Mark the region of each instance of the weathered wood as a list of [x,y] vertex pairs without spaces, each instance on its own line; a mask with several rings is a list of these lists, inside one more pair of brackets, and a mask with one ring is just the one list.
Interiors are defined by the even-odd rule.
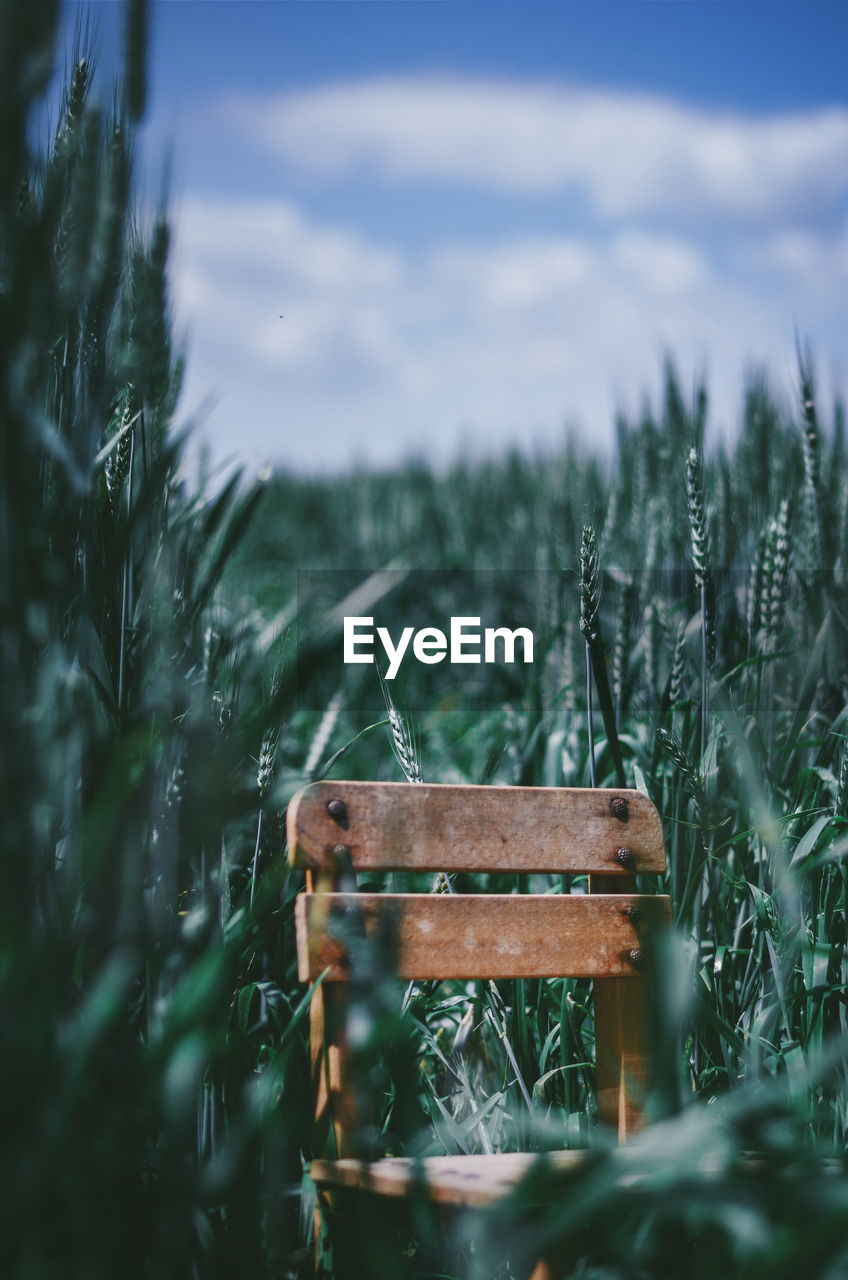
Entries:
[[320,1126],[327,1126],[331,1149],[340,1156],[350,1155],[353,1150],[352,1138],[356,1122],[353,1097],[346,1083],[345,1059],[347,1054],[346,1031],[347,993],[339,984],[323,985],[314,992],[310,1010],[310,1051],[312,1067],[316,1123]]
[[[648,1092],[649,1069],[650,980],[644,974],[628,981],[614,976],[599,978],[594,984],[597,1098],[598,1115],[600,1122],[614,1129],[621,1143],[644,1126],[644,1103]],[[622,901],[626,892],[633,889],[634,880],[593,875],[590,879],[590,894],[597,897],[615,895]]]
[[599,1119],[616,1131],[619,1141],[623,1142],[643,1127],[645,1102],[649,1084],[649,1066],[647,1050],[647,1033],[649,1009],[649,980],[643,976],[628,982],[618,977],[596,981],[594,994],[596,1033],[597,1101]]
[[[428,786],[334,782],[313,785],[294,798],[287,817],[291,860],[307,869],[307,889],[296,906],[299,974],[304,981],[324,976],[312,1005],[312,1049],[319,1119],[329,1119],[330,1150],[349,1157],[357,1119],[346,1065],[344,979],[355,976],[356,947],[364,937],[386,941],[385,920],[394,921],[386,963],[402,979],[594,977],[599,1116],[625,1139],[642,1124],[648,1070],[647,1035],[650,983],[640,968],[650,954],[650,931],[672,919],[669,898],[636,896],[634,874],[660,872],[665,865],[661,825],[654,807],[636,791]],[[527,1174],[537,1157],[521,1154],[362,1162],[347,1158],[314,1161],[310,1172],[323,1200],[343,1188],[402,1198],[423,1181],[432,1200],[451,1213],[457,1206],[480,1207],[496,1202]],[[556,895],[353,894],[357,869],[590,872],[590,894]],[[564,1271],[554,1255],[540,1259],[531,1280],[553,1280]],[[569,1150],[545,1157],[555,1169],[572,1169],[586,1156]]]
[[547,1259],[542,1259],[535,1266],[529,1280],[555,1280],[558,1273],[553,1263]]
[[555,1151],[542,1156],[530,1153],[459,1156],[428,1157],[416,1162],[406,1158],[397,1157],[368,1162],[349,1159],[337,1161],[313,1161],[309,1174],[319,1187],[350,1188],[390,1197],[402,1197],[408,1194],[414,1185],[426,1185],[428,1196],[436,1203],[470,1207],[483,1207],[502,1198],[526,1175],[534,1164],[543,1163],[555,1171],[567,1171],[575,1168],[587,1158],[583,1151]]
[[[347,1085],[345,1064],[347,1053],[346,1032],[347,1010],[347,994],[345,988],[336,984],[329,986],[323,984],[314,990],[310,1006],[310,1054],[313,1088],[315,1121],[319,1133],[325,1129],[332,1154],[341,1157],[352,1155],[356,1121],[354,1099]],[[307,888],[310,893],[317,887],[319,878],[307,872]],[[336,887],[339,880],[322,878],[328,889]]]
[[310,868],[334,867],[348,860],[355,869],[544,872],[593,872],[614,875],[662,872],[666,866],[660,817],[651,802],[638,791],[628,790],[430,785],[426,784],[347,782],[313,783],[295,796],[287,809],[290,858],[297,865]]
[[299,976],[302,981],[314,980],[326,970],[325,984],[346,980],[350,975],[345,944],[354,953],[358,934],[374,938],[388,917],[396,946],[392,958],[395,975],[403,979],[581,977],[612,977],[632,979],[639,971],[635,950],[644,951],[649,930],[670,920],[670,899],[662,896],[358,894],[301,894],[296,907]]
[[[557,1150],[544,1153],[507,1153],[426,1157],[418,1161],[405,1157],[389,1157],[369,1162],[350,1158],[337,1161],[316,1159],[310,1166],[310,1178],[322,1190],[347,1188],[395,1198],[406,1196],[415,1187],[426,1186],[430,1198],[436,1203],[455,1206],[482,1207],[497,1202],[514,1187],[536,1166],[550,1171],[554,1175],[571,1173],[593,1157],[588,1150]],[[619,1164],[615,1177],[615,1187],[632,1194],[652,1182],[650,1163],[637,1165]],[[723,1176],[722,1160],[717,1156],[698,1160],[698,1173],[706,1179]],[[764,1158],[746,1156],[741,1161],[741,1166],[753,1175],[762,1174],[768,1162]],[[839,1158],[823,1162],[826,1172],[835,1178],[842,1175],[845,1166]]]

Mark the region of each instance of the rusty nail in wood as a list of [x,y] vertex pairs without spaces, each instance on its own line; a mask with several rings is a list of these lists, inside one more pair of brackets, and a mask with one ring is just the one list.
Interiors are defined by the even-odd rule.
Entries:
[[627,919],[635,923],[637,921],[641,918],[642,912],[638,906],[634,905],[630,905],[625,908],[624,909],[623,913]]
[[638,971],[642,971],[646,965],[646,956],[642,949],[637,948],[629,951],[627,958],[632,967]]
[[335,820],[339,822],[343,821],[347,815],[346,805],[343,799],[333,798],[327,804],[327,810],[330,816]]
[[634,856],[631,849],[624,847],[617,849],[615,857],[622,867],[629,869],[633,868],[635,864]]
[[626,799],[617,796],[611,799],[610,803],[610,807],[613,814],[619,821],[624,822],[628,821],[628,805]]

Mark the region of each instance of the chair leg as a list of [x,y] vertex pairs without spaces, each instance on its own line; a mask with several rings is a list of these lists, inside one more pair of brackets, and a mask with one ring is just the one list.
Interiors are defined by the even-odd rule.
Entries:
[[312,1236],[312,1275],[318,1280],[325,1280],[328,1274],[323,1266],[322,1253],[322,1238],[325,1229],[324,1225],[327,1217],[326,1210],[331,1208],[332,1198],[330,1193],[317,1188],[317,1196],[315,1208],[313,1213]]

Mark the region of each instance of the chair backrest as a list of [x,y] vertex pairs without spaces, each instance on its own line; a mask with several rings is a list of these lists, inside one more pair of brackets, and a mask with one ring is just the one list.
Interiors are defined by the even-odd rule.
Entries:
[[[645,1038],[647,980],[644,972],[649,932],[671,919],[668,897],[634,894],[634,876],[660,874],[665,868],[663,834],[657,810],[641,792],[626,790],[464,786],[332,781],[312,784],[293,798],[287,815],[290,862],[306,870],[306,892],[299,897],[296,910],[299,977],[306,982],[325,976],[312,1006],[312,1047],[319,1113],[330,1107],[339,1155],[347,1154],[353,1118],[350,1099],[345,1097],[343,981],[348,977],[347,955],[334,919],[355,907],[367,933],[376,932],[382,913],[390,911],[396,927],[397,976],[405,979],[579,977],[595,978],[596,1042],[599,1115],[624,1137],[641,1123],[641,1104],[647,1084]],[[339,892],[352,871],[589,873],[589,894],[382,894]]]

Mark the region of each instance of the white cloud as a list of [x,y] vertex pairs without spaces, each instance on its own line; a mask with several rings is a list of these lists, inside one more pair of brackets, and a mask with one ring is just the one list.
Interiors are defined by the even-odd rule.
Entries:
[[584,194],[596,210],[612,219],[650,212],[704,217],[727,216],[769,220],[831,205],[848,191],[848,110],[838,107],[771,115],[734,114],[690,107],[658,96],[560,85],[431,76],[386,77],[285,94],[230,97],[223,108],[226,119],[270,152],[303,171],[329,176],[366,175],[394,182],[417,181],[460,183],[497,191],[533,195],[574,189]]
[[525,237],[497,245],[495,249],[437,248],[432,256],[431,270],[443,287],[468,287],[480,294],[480,300],[494,307],[510,309],[536,306],[557,297],[586,280],[596,265],[596,252],[584,242],[572,237]]
[[842,296],[848,283],[848,223],[831,234],[816,234],[803,227],[782,228],[767,237],[756,246],[756,259],[763,267],[779,271],[794,287],[802,287],[806,283],[819,293],[835,292]]
[[709,269],[705,259],[696,247],[677,237],[649,235],[636,231],[629,231],[616,236],[611,243],[611,254],[615,263],[637,283],[649,291],[661,295],[682,294],[708,282]]
[[[565,421],[580,422],[585,438],[608,440],[618,399],[635,405],[644,386],[655,381],[664,349],[673,352],[684,372],[709,367],[714,422],[726,426],[735,414],[745,369],[751,361],[770,361],[790,386],[795,323],[827,362],[834,334],[844,330],[848,312],[845,287],[816,292],[815,275],[824,268],[814,236],[786,230],[766,240],[740,241],[726,268],[692,238],[625,229],[584,236],[518,236],[493,243],[440,242],[415,253],[386,248],[360,233],[314,221],[288,201],[187,200],[177,216],[176,303],[191,335],[187,408],[212,391],[220,400],[205,430],[218,456],[235,453],[259,463],[267,459],[299,467],[340,467],[356,455],[384,465],[417,451],[444,458],[453,456],[462,441],[494,448],[507,442],[560,439]],[[808,280],[804,314],[798,315],[794,283],[803,268]]]
[[403,267],[396,253],[370,245],[352,231],[312,226],[289,202],[228,199],[214,202],[186,200],[178,216],[179,242],[176,277],[177,303],[190,322],[199,360],[214,358],[213,383],[229,376],[228,367],[252,366],[257,376],[276,380],[284,374],[298,382],[308,381],[320,373],[326,393],[367,379],[372,371],[383,372],[393,358],[391,335],[385,330],[386,301],[403,289]]

